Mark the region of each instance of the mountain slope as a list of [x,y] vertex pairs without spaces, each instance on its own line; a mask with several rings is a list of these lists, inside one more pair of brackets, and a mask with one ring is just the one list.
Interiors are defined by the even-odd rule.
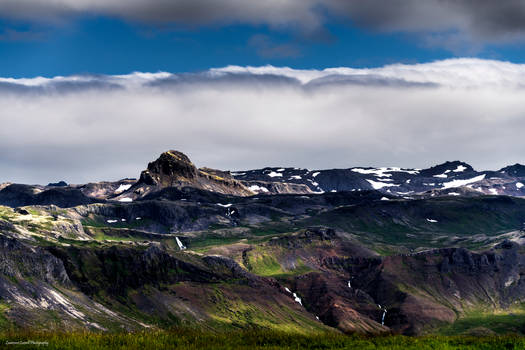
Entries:
[[419,334],[437,332],[460,323],[463,327],[471,315],[522,315],[525,286],[525,199],[520,197],[521,166],[517,165],[494,172],[477,172],[464,162],[448,162],[428,169],[368,168],[316,171],[291,168],[269,168],[234,174],[205,168],[197,169],[185,155],[170,150],[149,165],[138,180],[129,179],[80,185],[52,184],[47,186],[7,184],[0,186],[0,227],[0,328],[54,329],[111,331],[165,328],[181,326],[221,331],[242,328],[275,329],[306,333],[329,330],[375,334],[384,333]]

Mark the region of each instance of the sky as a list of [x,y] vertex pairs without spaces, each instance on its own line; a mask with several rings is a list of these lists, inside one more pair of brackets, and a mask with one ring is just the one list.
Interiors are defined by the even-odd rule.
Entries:
[[488,0],[262,0],[257,2],[237,0],[0,0],[0,123],[0,182],[45,183],[61,180],[76,183],[134,177],[164,150],[177,149],[188,154],[196,165],[236,170],[269,166],[298,166],[312,169],[359,166],[427,167],[443,161],[461,159],[480,169],[495,169],[518,162],[524,163],[525,145],[520,131],[525,127],[523,93],[525,70],[525,0],[499,2]]

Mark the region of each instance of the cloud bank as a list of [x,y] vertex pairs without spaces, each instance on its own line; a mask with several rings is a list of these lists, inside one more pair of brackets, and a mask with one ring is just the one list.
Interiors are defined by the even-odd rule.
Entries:
[[418,33],[424,33],[426,44],[447,46],[452,49],[456,46],[478,43],[497,43],[523,40],[525,32],[525,2],[521,0],[496,1],[492,0],[336,0],[264,0],[256,1],[234,0],[38,0],[0,0],[0,17],[4,18],[43,21],[62,20],[76,16],[91,15],[102,15],[149,23],[177,23],[195,26],[206,25],[242,24],[267,25],[273,28],[287,28],[294,27],[307,32],[316,32],[335,17],[375,31]]
[[269,166],[298,166],[312,169],[357,166],[385,166],[424,167],[447,160],[463,159],[480,169],[496,169],[511,163],[524,162],[525,146],[523,135],[525,128],[525,65],[475,59],[454,59],[415,65],[393,65],[371,69],[336,68],[321,70],[295,70],[290,68],[230,66],[194,74],[139,73],[117,76],[80,76],[22,79],[0,78],[0,182],[46,183],[63,179],[73,183],[134,177],[162,151],[173,148],[186,152],[197,165],[236,170]]

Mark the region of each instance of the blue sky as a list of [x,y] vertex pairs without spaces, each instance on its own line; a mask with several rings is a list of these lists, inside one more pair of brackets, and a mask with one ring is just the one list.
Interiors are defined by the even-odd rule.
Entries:
[[[504,32],[487,33],[466,14],[454,22],[435,27],[430,19],[428,28],[405,18],[389,18],[372,23],[362,23],[352,17],[355,13],[375,19],[378,15],[373,12],[362,15],[362,9],[351,8],[348,15],[338,17],[335,13],[314,12],[320,23],[303,26],[292,17],[277,25],[265,17],[244,19],[242,12],[238,18],[222,18],[211,20],[198,18],[191,22],[174,14],[166,19],[138,18],[134,15],[103,11],[93,14],[89,9],[89,0],[80,0],[86,2],[86,10],[73,13],[50,14],[51,10],[37,16],[21,16],[14,10],[3,15],[0,11],[0,77],[25,77],[82,74],[123,74],[135,71],[154,72],[160,71],[179,72],[192,72],[230,65],[252,66],[271,65],[307,69],[345,66],[352,67],[375,67],[395,63],[410,63],[427,62],[454,57],[477,57],[520,62],[524,61],[521,28],[511,28]],[[30,3],[40,0],[21,0]]]

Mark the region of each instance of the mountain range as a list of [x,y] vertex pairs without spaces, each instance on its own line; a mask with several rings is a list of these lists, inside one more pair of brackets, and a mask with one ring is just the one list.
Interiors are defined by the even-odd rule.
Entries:
[[[46,185],[0,184],[0,328],[113,331],[163,328],[183,326],[217,330],[252,328],[278,329],[307,333],[330,329],[350,333],[399,333],[403,334],[501,332],[525,333],[525,280],[520,279],[525,272],[525,166],[517,164],[495,171],[477,171],[461,161],[446,162],[427,169],[356,167],[345,169],[315,170],[273,167],[235,172],[196,167],[185,154],[171,149],[149,164],[137,179],[71,185],[61,181]],[[489,321],[501,315],[512,321],[495,326]]]

